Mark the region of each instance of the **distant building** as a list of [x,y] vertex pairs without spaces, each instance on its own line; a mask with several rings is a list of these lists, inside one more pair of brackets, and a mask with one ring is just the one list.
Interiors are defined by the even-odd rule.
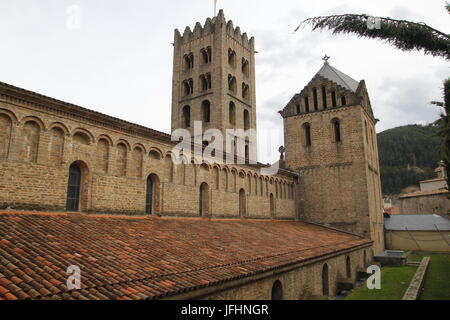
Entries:
[[438,215],[396,215],[385,219],[385,230],[386,240],[385,238],[386,248],[393,250],[416,251],[450,252],[450,221]]
[[450,198],[449,200],[450,193],[448,190],[446,179],[447,175],[445,164],[441,161],[438,168],[434,171],[437,173],[437,177],[433,179],[422,181],[420,182],[421,190],[403,195],[399,199],[401,210],[401,214],[415,215],[424,214],[431,214],[448,215],[450,212]]

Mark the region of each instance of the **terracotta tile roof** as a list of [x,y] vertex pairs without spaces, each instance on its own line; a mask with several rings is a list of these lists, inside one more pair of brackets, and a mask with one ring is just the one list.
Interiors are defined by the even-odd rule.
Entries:
[[[356,236],[301,222],[285,221],[217,220],[173,218],[105,216],[15,212],[0,212],[0,299],[156,299],[253,275],[319,256],[364,245],[370,245],[371,241]],[[67,278],[66,269],[72,265],[80,266],[82,287],[79,291],[68,291],[66,285]]]
[[401,199],[417,197],[428,196],[438,195],[449,194],[449,191],[445,189],[438,189],[440,190],[423,191],[419,191],[403,195],[399,197]]

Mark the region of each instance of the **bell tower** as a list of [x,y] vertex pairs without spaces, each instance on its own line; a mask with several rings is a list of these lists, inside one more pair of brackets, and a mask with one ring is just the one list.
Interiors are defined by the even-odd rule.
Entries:
[[[224,140],[224,151],[226,144],[226,129],[252,129],[256,131],[255,50],[254,38],[249,39],[246,33],[242,34],[239,27],[234,27],[232,21],[226,21],[223,11],[220,10],[217,16],[212,19],[208,18],[203,26],[199,23],[196,24],[193,31],[187,26],[182,36],[179,31],[175,29],[172,95],[172,131],[181,128],[188,129],[194,137],[194,121],[202,121],[203,133],[210,129],[217,129],[222,132]],[[256,154],[256,139],[246,139],[245,144],[252,153]]]
[[384,250],[384,222],[377,138],[375,128],[377,121],[374,116],[366,86],[365,81],[357,81],[330,65],[326,56],[324,65],[303,90],[294,96],[281,113],[284,119],[284,126],[287,166],[300,174],[299,195],[300,216],[302,220],[324,224],[361,235],[374,241],[374,248],[377,253]]

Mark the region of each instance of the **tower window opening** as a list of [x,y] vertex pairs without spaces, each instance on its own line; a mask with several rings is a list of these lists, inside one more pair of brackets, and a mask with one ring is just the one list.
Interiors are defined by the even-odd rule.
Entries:
[[323,85],[322,90],[322,95],[323,105],[323,109],[327,109],[328,108],[327,101],[327,94],[326,89]]
[[229,107],[229,121],[231,125],[235,126],[236,124],[236,108],[234,103],[232,102],[230,102]]
[[200,78],[201,85],[202,91],[206,91],[211,89],[212,85],[211,84],[211,74],[209,73],[205,75],[201,75]]
[[202,114],[203,122],[208,123],[210,122],[210,102],[207,100],[206,100],[202,102]]
[[235,95],[237,91],[237,84],[236,77],[229,75],[228,78],[228,83],[229,91],[233,92]]
[[300,104],[297,104],[296,107],[296,113],[297,115],[301,113],[301,109]]
[[310,112],[309,98],[307,95],[305,98],[305,112]]
[[340,143],[341,141],[341,129],[340,120],[336,118],[332,120],[332,125],[333,125],[335,141],[336,143]]
[[244,75],[248,77],[249,75],[249,61],[244,58],[242,58],[242,72]]
[[342,96],[341,99],[341,105],[343,106],[347,105],[347,101],[346,96]]
[[333,89],[332,94],[332,107],[335,108],[337,107],[337,104],[336,93]]
[[250,98],[249,97],[249,85],[248,85],[244,83],[242,85],[242,97],[246,99]]
[[193,94],[194,87],[193,83],[193,79],[189,79],[184,81],[183,82],[183,90],[184,96],[190,95]]
[[230,48],[228,51],[228,61],[229,65],[233,67],[234,68],[236,68],[236,52]]
[[311,147],[312,145],[311,129],[311,125],[309,123],[305,123],[303,126],[305,137],[305,144],[307,147]]
[[188,105],[183,108],[183,123],[185,128],[189,128],[190,127],[191,109]]
[[193,53],[190,53],[184,56],[185,70],[193,69],[194,67],[194,57]]
[[203,64],[207,64],[211,63],[212,59],[212,51],[211,47],[209,47],[201,49],[202,62]]
[[317,111],[318,111],[318,96],[317,89],[315,88],[313,89],[314,105],[314,110]]
[[248,110],[244,110],[244,130],[246,130],[246,131],[250,129],[250,116]]

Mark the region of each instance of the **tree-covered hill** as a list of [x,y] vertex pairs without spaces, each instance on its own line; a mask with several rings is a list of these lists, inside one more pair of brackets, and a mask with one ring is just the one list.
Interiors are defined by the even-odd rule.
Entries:
[[417,125],[409,125],[388,130],[378,134],[383,194],[388,195],[399,194],[405,188],[412,185],[418,185],[419,181],[435,177],[434,171],[440,159],[440,138],[436,136],[437,128],[434,124],[425,126]]

